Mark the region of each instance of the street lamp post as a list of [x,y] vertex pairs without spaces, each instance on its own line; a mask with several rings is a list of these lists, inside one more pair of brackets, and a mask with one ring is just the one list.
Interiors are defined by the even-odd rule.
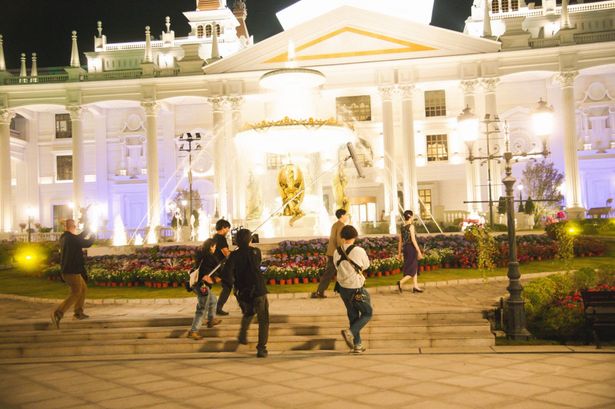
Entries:
[[179,150],[179,151],[188,152],[188,157],[189,161],[188,170],[189,196],[189,213],[187,221],[190,226],[191,232],[191,237],[193,236],[191,219],[193,212],[193,193],[192,184],[193,180],[192,175],[192,151],[201,151],[201,145],[200,143],[201,139],[201,134],[197,132],[194,136],[190,132],[182,134],[179,138],[181,144]]
[[32,219],[34,216],[36,211],[34,208],[30,207],[29,206],[26,210],[27,215],[28,219],[27,234],[28,232],[28,243],[32,242],[31,241],[31,235],[32,231],[31,227]]
[[[458,118],[460,125],[460,130],[465,131],[464,139],[468,142],[469,155],[467,159],[471,162],[475,160],[484,160],[488,162],[495,159],[503,159],[505,163],[505,176],[502,180],[505,187],[506,197],[506,205],[508,237],[509,259],[507,276],[509,281],[507,290],[510,294],[506,302],[507,310],[506,331],[508,339],[519,340],[528,339],[530,335],[526,328],[526,322],[523,297],[521,296],[523,288],[520,282],[521,277],[517,255],[514,200],[514,185],[517,179],[512,176],[512,167],[513,161],[517,161],[519,157],[541,156],[545,157],[549,155],[546,137],[551,133],[552,115],[552,109],[541,98],[533,114],[534,131],[542,140],[542,150],[538,152],[512,152],[511,150],[507,124],[505,122],[505,136],[504,140],[505,150],[501,155],[491,154],[489,144],[490,134],[499,132],[499,130],[490,131],[490,125],[499,121],[496,116],[492,121],[487,115],[484,122],[488,128],[485,133],[487,141],[487,156],[477,157],[473,155],[472,144],[477,139],[478,131],[477,120],[467,107]],[[490,214],[490,220],[493,224],[492,213],[492,198],[490,194],[489,198]],[[489,175],[489,188],[491,194],[491,176]],[[475,132],[475,136],[466,134],[468,132]],[[520,186],[520,195],[522,187]]]

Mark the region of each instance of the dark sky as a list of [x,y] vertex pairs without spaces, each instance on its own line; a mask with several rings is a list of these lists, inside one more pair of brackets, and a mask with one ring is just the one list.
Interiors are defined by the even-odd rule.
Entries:
[[[100,19],[103,23],[103,32],[107,37],[108,42],[140,41],[144,39],[144,26],[151,25],[154,36],[159,37],[164,28],[164,16],[170,16],[173,29],[177,36],[186,36],[190,30],[182,11],[195,10],[195,0],[3,0],[11,5],[5,5],[0,15],[0,32],[4,37],[4,49],[7,69],[19,69],[21,51],[28,54],[28,71],[30,67],[30,54],[36,51],[40,67],[67,66],[70,60],[71,30],[77,30],[79,38],[79,49],[81,56],[81,63],[85,64],[84,52],[93,50],[93,38],[96,34],[96,22]],[[248,29],[257,42],[281,31],[281,27],[275,16],[276,12],[297,1],[295,0],[246,0],[248,11]],[[435,0],[435,4],[432,25],[461,31],[465,20],[469,14],[472,0]],[[232,4],[233,0],[228,0],[228,5]]]

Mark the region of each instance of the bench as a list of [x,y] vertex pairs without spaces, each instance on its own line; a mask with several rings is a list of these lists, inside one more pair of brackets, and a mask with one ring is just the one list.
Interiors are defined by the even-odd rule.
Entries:
[[584,313],[586,321],[586,332],[587,336],[586,340],[589,340],[589,334],[591,333],[597,348],[601,348],[599,333],[603,338],[607,336],[612,338],[615,333],[615,291],[590,291],[582,290],[581,294],[584,306]]

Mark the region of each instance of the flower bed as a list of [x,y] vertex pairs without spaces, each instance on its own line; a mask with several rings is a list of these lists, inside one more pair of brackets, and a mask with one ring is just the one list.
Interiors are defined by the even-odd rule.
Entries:
[[[187,273],[193,266],[196,246],[155,246],[153,247],[137,248],[134,254],[128,255],[88,257],[87,261],[90,281],[96,285],[116,287],[129,286],[144,286],[160,288],[180,286],[187,278]],[[263,263],[267,266],[266,277],[270,284],[289,284],[317,282],[326,267],[327,259],[325,255],[327,240],[323,239],[297,241],[283,241]],[[440,268],[476,268],[478,253],[476,243],[466,240],[463,235],[437,235],[417,238],[424,251],[426,257],[419,262],[419,271],[431,271]],[[397,258],[397,236],[361,237],[356,243],[365,249],[371,261],[371,266],[366,272],[369,278],[398,274],[402,266],[402,260]],[[557,249],[556,242],[545,235],[525,235],[517,238],[519,262],[538,260],[554,259]],[[593,239],[576,237],[575,242],[575,254],[579,256],[602,255],[606,248],[603,242]],[[495,236],[498,250],[495,263],[503,267],[508,261],[508,245],[506,235]],[[59,280],[59,269],[56,264],[44,271],[44,276]]]

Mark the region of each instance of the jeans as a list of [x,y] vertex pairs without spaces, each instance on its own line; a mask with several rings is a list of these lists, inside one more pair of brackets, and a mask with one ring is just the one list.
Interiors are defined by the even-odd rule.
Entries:
[[372,317],[373,311],[370,301],[370,297],[369,294],[365,288],[360,289],[363,295],[363,302],[354,302],[352,299],[357,289],[350,289],[341,287],[339,291],[341,297],[345,305],[350,325],[350,330],[354,338],[354,345],[361,345],[360,330],[369,322]]
[[320,279],[320,283],[316,292],[320,294],[324,294],[328,287],[331,280],[336,271],[333,261],[333,256],[327,256],[327,262],[325,270],[323,274]]
[[230,286],[229,286],[223,282],[222,281],[221,287],[222,287],[219,298],[217,304],[217,309],[218,311],[222,310],[223,307],[227,301],[231,293],[232,289],[232,285]]
[[63,274],[62,278],[70,288],[70,296],[64,300],[56,310],[59,316],[63,316],[66,311],[74,304],[74,313],[79,314],[83,313],[83,307],[84,305],[87,286],[86,282],[80,274]]
[[207,311],[208,320],[212,320],[215,316],[215,310],[217,299],[210,288],[207,295],[203,295],[197,287],[193,291],[197,296],[197,304],[195,313],[194,318],[192,324],[191,331],[195,332],[198,331],[201,326],[203,317],[205,311]]
[[268,340],[269,328],[269,303],[266,295],[263,296],[255,297],[253,301],[253,308],[245,308],[242,305],[242,311],[249,311],[248,313],[243,315],[241,322],[240,331],[238,336],[239,340],[247,340],[247,331],[255,313],[257,315],[259,328],[258,331],[258,338],[257,351],[266,350],[266,345]]

